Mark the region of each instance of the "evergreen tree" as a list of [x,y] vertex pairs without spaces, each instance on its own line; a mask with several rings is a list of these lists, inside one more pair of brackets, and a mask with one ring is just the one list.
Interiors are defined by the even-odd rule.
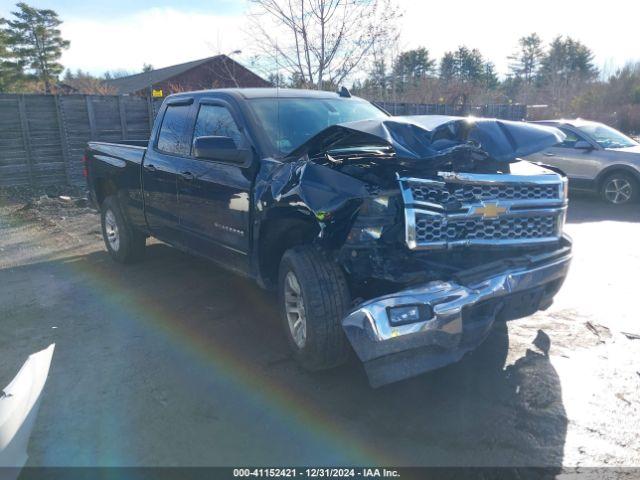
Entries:
[[418,85],[419,81],[425,78],[434,72],[435,66],[435,61],[429,57],[429,52],[426,48],[422,47],[417,49],[407,51],[400,54],[396,59],[393,68],[393,72],[396,80],[400,86],[409,85]]
[[582,43],[569,37],[565,39],[561,36],[557,36],[551,43],[548,52],[542,60],[539,76],[543,83],[560,83],[566,85],[580,81],[591,81],[597,78],[598,71],[593,62],[594,57],[592,51]]
[[453,52],[446,52],[443,56],[440,63],[440,70],[439,75],[442,80],[446,81],[450,81],[458,77],[458,72],[457,63]]
[[62,64],[58,63],[63,50],[69,47],[69,42],[62,38],[59,27],[62,22],[55,11],[47,9],[38,9],[21,2],[17,4],[18,11],[12,12],[13,19],[3,19],[2,22],[5,26],[3,30],[8,42],[14,67],[32,72],[44,84],[45,92],[50,94],[52,83],[63,70]]
[[542,48],[542,41],[536,33],[531,34],[520,38],[518,42],[519,48],[517,52],[507,58],[512,61],[509,67],[513,77],[524,82],[529,85],[533,82],[540,66],[541,61],[544,56],[544,52]]
[[465,46],[461,46],[454,52],[446,52],[440,62],[440,78],[445,81],[455,81],[464,84],[491,86],[495,86],[498,81],[495,71],[494,65],[490,62],[485,61],[481,53],[476,49],[469,49]]
[[21,76],[21,71],[17,66],[13,60],[11,52],[9,48],[9,40],[7,34],[2,30],[0,30],[0,92],[6,92],[11,90],[19,80]]

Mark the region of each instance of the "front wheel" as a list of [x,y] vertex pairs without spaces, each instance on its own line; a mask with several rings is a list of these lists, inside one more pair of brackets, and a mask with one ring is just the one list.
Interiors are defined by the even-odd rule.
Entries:
[[279,272],[279,300],[283,326],[290,346],[297,361],[307,369],[313,371],[331,368],[343,364],[349,356],[348,342],[342,329],[341,321],[350,304],[350,296],[345,277],[339,266],[324,256],[322,251],[311,246],[299,246],[286,251],[281,261]]
[[606,177],[603,181],[601,187],[601,197],[605,202],[616,205],[621,205],[630,203],[636,200],[638,195],[638,184],[635,178],[625,172],[614,172]]
[[117,197],[109,196],[103,202],[101,208],[101,217],[102,233],[106,248],[113,259],[121,263],[132,263],[139,260],[143,257],[146,241],[146,237],[141,233],[134,229],[126,219],[119,204]]

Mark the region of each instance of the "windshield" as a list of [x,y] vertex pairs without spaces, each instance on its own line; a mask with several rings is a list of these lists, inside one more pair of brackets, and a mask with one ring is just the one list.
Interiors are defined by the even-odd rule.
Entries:
[[273,152],[280,154],[286,154],[298,147],[315,135],[328,127],[336,124],[368,119],[387,118],[386,114],[370,103],[363,100],[339,98],[331,99],[305,98],[264,98],[250,100],[249,104],[265,132]]
[[579,126],[578,129],[589,135],[603,148],[622,148],[636,146],[638,143],[616,130],[603,124],[595,123],[590,123]]

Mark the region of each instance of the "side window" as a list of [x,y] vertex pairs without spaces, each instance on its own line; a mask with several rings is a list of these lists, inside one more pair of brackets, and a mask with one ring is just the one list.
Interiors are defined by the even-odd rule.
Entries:
[[575,147],[575,143],[581,139],[577,134],[571,131],[564,128],[558,128],[567,136],[563,142],[557,144],[556,147],[571,148]]
[[157,145],[158,150],[166,153],[173,154],[185,155],[189,153],[189,146],[186,137],[186,127],[189,117],[188,113],[191,105],[169,105],[165,113],[160,130]]
[[194,138],[205,136],[224,136],[232,138],[237,146],[240,146],[242,142],[242,135],[237,125],[228,109],[222,106],[205,104],[200,106],[196,121],[194,132]]

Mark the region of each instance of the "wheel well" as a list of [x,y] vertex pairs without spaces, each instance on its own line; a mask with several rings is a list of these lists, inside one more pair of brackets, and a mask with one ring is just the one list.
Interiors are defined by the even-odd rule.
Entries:
[[116,185],[112,180],[104,178],[98,178],[95,182],[95,188],[96,200],[99,206],[103,203],[104,199],[111,195],[116,194],[118,190]]
[[640,173],[632,168],[624,166],[619,165],[615,165],[609,167],[601,172],[597,178],[597,187],[599,192],[602,187],[603,182],[609,175],[616,173],[625,173],[629,175],[634,178],[637,184],[640,185]]
[[298,218],[280,218],[265,221],[261,227],[260,231],[259,258],[260,276],[267,286],[272,286],[277,283],[279,264],[286,250],[298,245],[308,244],[312,243],[319,233],[319,227],[316,222],[309,220],[305,220]]

